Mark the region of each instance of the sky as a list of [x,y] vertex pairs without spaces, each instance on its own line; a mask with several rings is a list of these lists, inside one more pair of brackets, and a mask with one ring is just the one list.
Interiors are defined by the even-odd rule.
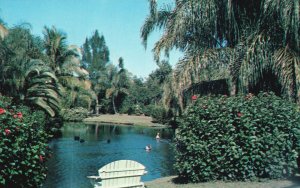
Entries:
[[[50,27],[53,26],[67,34],[67,40],[69,45],[73,45],[82,46],[86,38],[92,36],[95,30],[98,30],[99,34],[103,35],[110,52],[110,60],[113,64],[117,64],[120,56],[124,59],[125,68],[138,77],[146,77],[158,67],[154,61],[152,51],[154,44],[160,37],[162,33],[161,31],[156,31],[149,36],[147,48],[145,50],[140,37],[140,30],[149,12],[149,5],[148,0],[0,0],[0,19],[2,19],[8,28],[25,23],[31,24],[32,34],[42,36],[44,26]],[[173,67],[182,55],[180,52],[173,50],[170,55],[169,62]],[[160,6],[174,2],[174,0],[157,0]]]

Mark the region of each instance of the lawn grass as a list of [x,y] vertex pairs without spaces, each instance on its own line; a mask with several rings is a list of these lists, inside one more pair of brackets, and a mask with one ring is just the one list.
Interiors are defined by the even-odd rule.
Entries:
[[108,114],[102,114],[98,116],[89,117],[83,120],[86,123],[104,123],[126,125],[130,125],[149,126],[153,127],[160,126],[164,126],[162,125],[157,123],[153,123],[151,117],[141,115],[141,116],[130,115],[124,114],[116,114],[112,115]]

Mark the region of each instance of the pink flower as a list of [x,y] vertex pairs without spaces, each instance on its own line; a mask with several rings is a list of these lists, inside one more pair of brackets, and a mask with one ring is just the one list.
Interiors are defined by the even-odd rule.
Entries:
[[0,115],[5,113],[6,111],[2,108],[0,108]]
[[194,95],[190,98],[193,100],[197,100],[197,96],[195,95]]
[[17,115],[17,117],[21,119],[23,116],[21,112],[18,112]]
[[5,134],[8,136],[11,132],[9,129],[5,129]]
[[39,159],[41,163],[42,162],[44,161],[44,157],[41,155],[39,155]]
[[243,116],[244,115],[240,112],[238,112],[237,115],[239,117]]

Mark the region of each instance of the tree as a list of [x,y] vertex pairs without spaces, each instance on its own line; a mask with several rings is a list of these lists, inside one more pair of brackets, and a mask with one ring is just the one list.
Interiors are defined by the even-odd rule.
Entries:
[[96,84],[95,81],[96,81],[98,76],[106,70],[106,67],[109,61],[109,50],[107,46],[106,45],[105,39],[103,35],[100,36],[97,29],[91,38],[87,38],[84,44],[83,45],[83,63],[84,65],[90,73],[90,77],[92,81]]
[[157,104],[161,101],[163,93],[163,87],[169,76],[172,71],[171,65],[166,61],[157,62],[158,68],[151,73],[148,77],[145,84],[146,84],[146,86],[149,90],[149,96],[148,94],[149,100],[149,104]]
[[67,41],[66,43],[67,38],[66,33],[65,35],[62,31],[58,31],[53,25],[51,29],[45,26],[43,34],[44,34],[44,44],[45,50],[50,62],[50,65],[54,71],[58,74],[62,73],[61,72],[61,66],[63,66],[64,62],[71,56],[78,56],[78,52],[72,48],[68,48]]
[[47,55],[50,61],[51,66],[63,87],[62,90],[63,99],[62,103],[64,108],[68,108],[78,106],[84,107],[89,109],[91,105],[92,101],[95,97],[95,93],[91,90],[88,79],[89,73],[85,69],[81,67],[81,58],[80,60],[81,50],[77,46],[73,45],[67,45],[67,36],[63,32],[59,31],[53,26],[52,28],[45,27],[44,34],[44,42]]
[[[283,88],[283,94],[286,93],[292,100],[297,100],[299,93],[299,75],[298,70],[300,49],[299,46],[299,6],[300,0],[290,0],[270,1],[266,0],[236,1],[227,0],[223,1],[197,0],[176,0],[174,8],[166,6],[158,10],[157,5],[155,0],[150,0],[150,12],[142,28],[141,36],[146,46],[149,34],[156,28],[162,28],[164,33],[153,49],[155,58],[159,61],[159,56],[162,51],[165,51],[167,55],[172,48],[176,48],[185,52],[185,58],[176,69],[176,74],[177,88],[180,89],[196,82],[201,81],[201,74],[203,70],[210,66],[212,61],[219,63],[218,69],[224,73],[224,77],[228,76],[232,87],[232,94],[239,92],[249,92],[249,88],[257,83],[260,79],[264,77],[264,73],[270,71],[275,74]],[[206,75],[212,77],[219,76],[210,73],[206,71]],[[177,78],[181,77],[185,78],[183,83]]]
[[[121,94],[123,94],[127,95],[129,86],[128,77],[126,69],[124,68],[124,64],[123,59],[121,56],[119,59],[119,64],[118,66],[119,70],[115,71],[111,71],[112,75],[111,74],[110,86],[106,91],[106,98],[111,98],[112,105],[113,107],[114,113],[118,113],[117,108],[115,104],[115,101],[118,96],[119,98]],[[119,100],[119,104],[121,104],[121,103]],[[118,99],[120,100],[122,99]]]
[[24,89],[25,95],[23,99],[28,106],[34,106],[38,107],[42,109],[46,112],[52,117],[53,117],[59,113],[61,106],[60,102],[61,96],[60,87],[57,79],[54,73],[45,63],[39,60],[32,60],[25,69],[26,71],[25,78],[25,82]]
[[3,55],[1,58],[2,60],[1,66],[0,72],[1,70],[1,76],[0,83],[2,92],[6,94],[20,99],[24,93],[22,91],[25,81],[25,74],[27,70],[25,68],[29,62],[33,59],[42,59],[45,57],[42,52],[41,44],[42,44],[40,39],[31,35],[29,25],[22,25],[9,29],[9,33],[4,39],[1,43]]
[[32,107],[41,108],[51,116],[56,115],[60,108],[59,86],[58,85],[57,79],[54,73],[51,69],[42,59],[46,59],[46,56],[42,52],[42,43],[41,39],[33,36],[30,32],[28,25],[21,25],[9,30],[9,33],[0,44],[4,47],[4,52],[2,67],[0,71],[2,76],[0,82],[1,92],[14,98],[14,100],[20,103],[27,104]]
[[91,87],[91,83],[89,79],[89,73],[85,68],[81,67],[80,50],[77,46],[72,45],[67,48],[71,51],[76,52],[76,55],[70,55],[65,59],[63,63],[60,67],[60,74],[58,74],[58,78],[63,87],[63,107],[64,108],[82,107],[89,110],[91,106],[93,101],[96,99],[96,95],[94,91],[93,91]]

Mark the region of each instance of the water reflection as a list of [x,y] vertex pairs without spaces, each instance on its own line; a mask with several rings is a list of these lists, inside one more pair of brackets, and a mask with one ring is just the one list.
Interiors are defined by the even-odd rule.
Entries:
[[[173,152],[169,143],[173,135],[172,131],[168,129],[156,129],[143,127],[127,126],[105,125],[89,125],[77,123],[68,123],[63,126],[62,131],[62,137],[52,141],[50,145],[53,151],[53,155],[50,161],[48,162],[49,170],[46,181],[43,187],[48,188],[62,187],[71,188],[92,187],[86,176],[97,175],[97,170],[106,164],[116,160],[124,159],[137,161],[146,166],[148,174],[142,177],[142,181],[149,181],[158,178],[174,174],[173,167]],[[147,144],[151,144],[152,148],[151,152],[146,152],[144,148]],[[83,144],[74,140],[74,136],[78,136],[84,140]],[[159,131],[162,139],[159,142],[154,138]]]

